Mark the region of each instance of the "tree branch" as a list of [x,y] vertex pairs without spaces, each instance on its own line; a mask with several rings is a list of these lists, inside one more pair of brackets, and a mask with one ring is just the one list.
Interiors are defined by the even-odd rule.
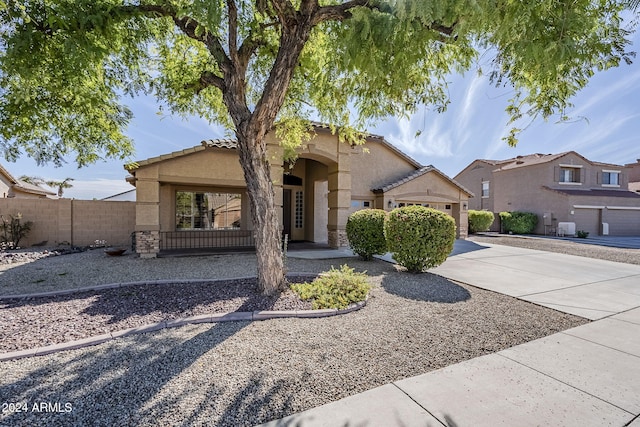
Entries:
[[228,12],[228,35],[229,55],[232,62],[237,66],[238,66],[239,61],[237,43],[237,27],[238,11],[237,6],[235,0],[227,0]]
[[374,1],[368,0],[351,0],[339,5],[319,7],[315,13],[312,23],[316,25],[322,22],[329,21],[342,21],[351,17],[351,9],[358,7],[366,7],[370,9],[374,9],[378,8]]
[[289,26],[292,22],[296,20],[296,11],[293,6],[289,0],[271,0],[271,3],[277,14],[279,19],[283,25]]

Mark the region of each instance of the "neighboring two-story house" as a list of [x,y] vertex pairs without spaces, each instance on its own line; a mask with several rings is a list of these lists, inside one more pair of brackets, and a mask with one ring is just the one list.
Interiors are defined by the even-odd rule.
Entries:
[[535,234],[572,234],[579,230],[587,231],[592,235],[640,235],[640,194],[629,190],[630,167],[596,162],[587,159],[574,151],[557,154],[533,154],[505,160],[475,160],[453,178],[478,196],[469,201],[469,209],[493,211],[496,215],[503,211],[525,211],[537,213],[539,220]]

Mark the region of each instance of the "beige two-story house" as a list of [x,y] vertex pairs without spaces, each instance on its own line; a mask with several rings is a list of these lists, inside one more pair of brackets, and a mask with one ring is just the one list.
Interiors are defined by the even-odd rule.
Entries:
[[536,213],[539,220],[535,233],[540,234],[573,234],[581,229],[593,235],[640,235],[640,194],[629,190],[629,168],[625,166],[596,162],[588,159],[573,151],[556,154],[533,154],[505,160],[475,160],[455,176],[454,180],[475,193],[476,197],[469,201],[469,209],[486,210],[497,213],[504,211],[526,211]]
[[[298,159],[292,164],[283,161],[283,151],[273,132],[267,136],[270,166],[283,233],[289,240],[325,243],[332,247],[347,246],[346,223],[350,213],[365,208],[392,209],[396,207],[418,204],[438,209],[452,216],[456,221],[458,237],[466,238],[468,201],[472,193],[433,166],[422,165],[397,149],[380,136],[369,135],[364,146],[353,146],[340,142],[327,126],[316,124],[311,139],[298,149]],[[208,140],[195,147],[138,162],[128,179],[136,188],[136,247],[141,256],[153,256],[162,251],[193,248],[226,248],[251,246],[253,236],[246,185],[236,149],[236,142],[232,140]]]

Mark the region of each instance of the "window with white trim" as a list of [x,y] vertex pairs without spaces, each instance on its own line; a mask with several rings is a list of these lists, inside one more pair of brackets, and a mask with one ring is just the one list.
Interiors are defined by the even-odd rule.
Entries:
[[482,184],[482,198],[488,198],[490,194],[490,182],[488,181],[483,181]]
[[559,183],[581,183],[580,176],[581,169],[578,167],[560,167],[560,174]]
[[620,184],[620,171],[610,171],[606,170],[602,172],[602,184],[605,186],[619,186]]

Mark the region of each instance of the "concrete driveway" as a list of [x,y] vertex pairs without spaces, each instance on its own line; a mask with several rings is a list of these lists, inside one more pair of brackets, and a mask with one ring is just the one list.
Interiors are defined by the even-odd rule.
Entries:
[[444,264],[430,271],[448,278],[518,298],[561,311],[594,320],[610,316],[640,306],[640,266],[528,249],[487,244],[480,244],[468,241],[457,241],[453,254]]
[[264,424],[269,427],[288,426],[308,427],[315,426],[421,426],[473,427],[494,426],[555,426],[598,427],[603,426],[640,427],[640,270],[640,266],[526,249],[462,241],[458,241],[451,257],[432,272],[459,281],[588,318],[601,320],[504,350],[399,381],[279,420]]

